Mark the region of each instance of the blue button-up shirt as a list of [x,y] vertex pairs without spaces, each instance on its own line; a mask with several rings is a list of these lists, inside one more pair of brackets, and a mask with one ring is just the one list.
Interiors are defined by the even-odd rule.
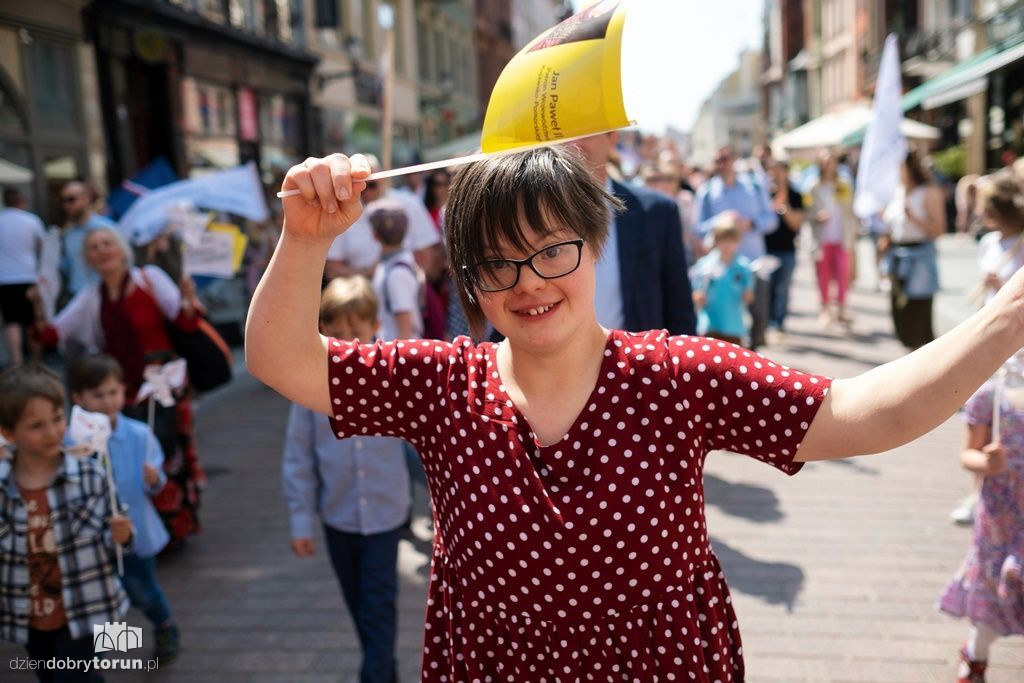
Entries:
[[737,252],[752,261],[765,254],[764,236],[773,232],[778,226],[778,216],[768,198],[765,190],[746,173],[738,173],[735,182],[729,186],[718,176],[712,178],[702,185],[695,200],[697,205],[696,232],[702,236],[710,232],[716,215],[731,209],[752,222],[752,228],[743,235]]
[[86,262],[84,254],[84,241],[89,232],[97,228],[103,227],[116,228],[116,224],[106,217],[93,213],[85,222],[79,225],[73,225],[63,234],[62,241],[61,270],[66,280],[67,289],[73,294],[77,294],[87,287],[99,282],[99,276]]
[[327,417],[293,404],[289,415],[282,465],[283,491],[289,512],[292,538],[312,538],[318,516],[328,526],[341,531],[366,535],[393,530],[406,521],[411,506],[410,485],[403,440],[390,437],[357,437],[338,439],[332,431]]
[[[119,502],[128,507],[128,512],[134,528],[134,552],[141,557],[146,558],[156,556],[169,541],[169,535],[149,496],[157,494],[166,482],[163,466],[164,456],[159,442],[145,423],[118,414],[115,426],[108,442],[108,450],[110,455]],[[153,487],[146,487],[144,476],[144,464],[152,465],[159,474],[159,479]]]

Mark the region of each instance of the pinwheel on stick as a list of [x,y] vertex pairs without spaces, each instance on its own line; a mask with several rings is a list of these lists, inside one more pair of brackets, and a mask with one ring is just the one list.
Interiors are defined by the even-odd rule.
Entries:
[[[137,402],[148,399],[147,421],[149,432],[154,434],[155,420],[155,406],[158,401],[163,406],[169,408],[174,406],[176,402],[174,392],[185,385],[187,377],[187,364],[185,359],[178,359],[163,365],[151,365],[146,367],[144,371],[144,381],[137,395]],[[145,462],[149,462],[152,455],[151,449],[152,439],[147,439]]]
[[[111,510],[115,514],[119,513],[119,508],[112,464],[109,454],[108,442],[112,432],[110,419],[106,414],[87,411],[76,405],[72,409],[69,430],[69,437],[73,445],[68,450],[74,455],[87,455],[96,452],[105,471]],[[123,547],[118,543],[114,543],[118,574],[124,575],[123,556]]]

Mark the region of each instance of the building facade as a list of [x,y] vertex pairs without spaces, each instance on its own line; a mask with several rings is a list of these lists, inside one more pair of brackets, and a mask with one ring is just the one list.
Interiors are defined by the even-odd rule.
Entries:
[[[383,146],[386,117],[387,95],[391,95],[391,166],[402,165],[414,160],[419,144],[419,90],[417,60],[416,3],[412,0],[385,2],[378,0],[335,0],[331,2],[307,2],[308,47],[321,58],[313,82],[313,100],[316,120],[314,146],[318,154],[366,152],[381,155]],[[385,84],[389,77],[392,85],[389,91]]]
[[523,8],[515,9],[509,0],[475,0],[475,45],[478,79],[478,106],[481,113],[485,112],[493,89],[506,64],[515,56],[517,49],[515,42],[513,15],[517,15],[521,23]]
[[762,114],[762,53],[758,50],[747,50],[740,54],[738,68],[723,80],[717,89],[701,106],[692,133],[692,158],[695,163],[704,166],[710,165],[719,147],[730,143],[740,155],[749,155],[755,146],[765,138],[764,120]]
[[105,179],[105,151],[94,56],[90,46],[85,42],[80,3],[55,0],[37,0],[23,3],[4,3],[0,8],[0,159],[21,169],[8,176],[2,184],[21,189],[30,200],[31,208],[52,223],[60,220],[58,193],[63,183],[76,178],[93,178],[102,186]]
[[[763,113],[773,135],[856,102],[870,103],[885,37],[893,32],[899,38],[904,92],[903,106],[908,116],[937,127],[941,133],[937,148],[962,147],[965,160],[963,172],[982,173],[1005,164],[1009,159],[1024,155],[1024,0],[829,0],[811,1],[767,0],[763,76]],[[803,42],[796,51],[793,25],[803,22]]]
[[421,148],[432,147],[457,138],[477,129],[482,116],[479,92],[480,80],[477,73],[476,20],[476,0],[416,0],[417,74],[420,91],[419,107]]
[[156,159],[164,156],[182,178],[255,160],[268,183],[310,152],[309,80],[318,58],[304,48],[302,5],[279,0],[95,0],[84,7],[83,18],[94,47],[107,150],[107,179],[115,185]]
[[493,88],[504,68],[519,51],[535,38],[559,22],[566,8],[559,0],[476,0],[476,54],[478,74],[478,93],[481,118],[487,107]]

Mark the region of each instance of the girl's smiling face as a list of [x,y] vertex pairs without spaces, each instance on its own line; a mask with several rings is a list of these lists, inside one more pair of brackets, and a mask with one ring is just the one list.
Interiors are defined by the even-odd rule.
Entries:
[[[541,234],[523,223],[523,234],[530,249],[518,249],[504,241],[491,251],[488,258],[497,259],[524,260],[534,256],[533,264],[543,272],[546,264],[579,252],[579,266],[564,276],[549,278],[540,277],[528,264],[520,265],[518,280],[513,287],[497,292],[481,291],[479,287],[474,291],[485,317],[514,345],[544,352],[565,344],[578,330],[588,325],[597,325],[594,307],[596,255],[584,240],[581,252],[575,244],[564,244],[581,238],[567,227]],[[514,264],[505,264],[504,268],[515,268]]]

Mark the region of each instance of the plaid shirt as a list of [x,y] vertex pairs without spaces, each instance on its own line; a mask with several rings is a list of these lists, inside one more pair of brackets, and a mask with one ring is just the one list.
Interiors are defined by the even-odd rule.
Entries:
[[[65,454],[54,481],[46,490],[57,549],[57,559],[61,574],[63,606],[67,619],[71,638],[92,637],[94,624],[117,621],[127,613],[128,600],[117,574],[109,522],[112,513],[103,468],[92,458],[79,458]],[[0,639],[27,645],[29,635],[30,589],[27,543],[27,509],[13,475],[11,458],[0,460]]]

